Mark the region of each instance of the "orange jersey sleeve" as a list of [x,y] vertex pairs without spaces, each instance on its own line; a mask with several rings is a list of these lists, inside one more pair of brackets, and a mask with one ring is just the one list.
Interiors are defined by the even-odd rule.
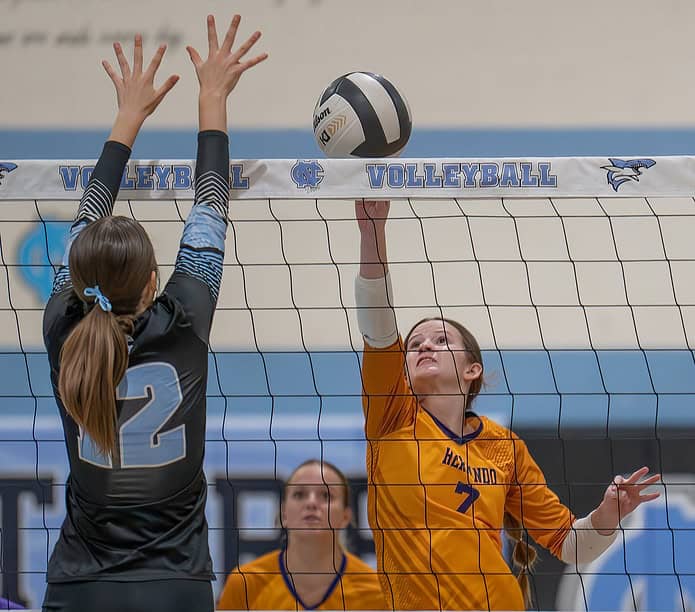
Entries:
[[551,551],[556,557],[560,558],[563,542],[575,518],[569,509],[561,503],[557,495],[548,487],[543,473],[531,455],[525,443],[512,433],[512,442],[514,446],[515,472],[507,494],[505,510],[517,518],[535,541]]
[[380,349],[372,347],[365,342],[362,367],[363,391],[363,407],[365,418],[365,433],[368,441],[381,439],[390,433],[407,426],[414,424],[416,409],[416,401],[407,381],[405,367],[405,352],[401,337],[390,347]]
[[283,581],[278,559],[279,551],[277,550],[261,556],[250,562],[234,569],[228,576],[218,602],[218,609],[225,610],[252,610],[257,609],[259,594],[271,592],[276,593],[282,591]]
[[247,583],[244,576],[236,570],[228,576],[218,602],[218,609],[225,610],[250,610],[247,589]]

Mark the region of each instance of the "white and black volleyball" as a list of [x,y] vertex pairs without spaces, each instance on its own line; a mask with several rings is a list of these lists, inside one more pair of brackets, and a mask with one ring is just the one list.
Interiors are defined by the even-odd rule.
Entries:
[[317,143],[328,157],[388,157],[396,155],[404,148],[411,134],[412,124],[410,109],[405,99],[391,82],[382,76],[368,72],[353,72],[342,76],[332,82],[322,94],[314,110],[313,127]]

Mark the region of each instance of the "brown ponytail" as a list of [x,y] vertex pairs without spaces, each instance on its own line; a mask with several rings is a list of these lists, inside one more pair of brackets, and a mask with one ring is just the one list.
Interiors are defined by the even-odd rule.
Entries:
[[514,567],[517,571],[517,578],[523,594],[526,608],[532,607],[532,596],[529,575],[537,560],[538,553],[535,547],[529,543],[527,534],[520,521],[506,512],[503,521],[505,530],[509,538],[515,542],[512,557]]
[[[71,278],[76,295],[84,302],[89,310],[69,334],[61,349],[58,387],[60,398],[68,414],[90,437],[96,446],[96,450],[106,457],[112,457],[116,448],[116,431],[117,425],[116,390],[128,367],[128,336],[133,335],[135,315],[146,287],[156,269],[153,247],[144,229],[134,220],[124,217],[106,217],[90,224],[76,238],[70,250],[69,263]],[[92,294],[85,296],[85,289],[98,286],[111,307],[111,311],[105,310]]]
[[60,359],[59,393],[67,412],[84,431],[88,432],[100,453],[107,457],[113,456],[115,450],[116,412],[116,388],[124,375],[128,364],[128,353],[126,337],[115,316],[95,305],[72,331],[62,347]]

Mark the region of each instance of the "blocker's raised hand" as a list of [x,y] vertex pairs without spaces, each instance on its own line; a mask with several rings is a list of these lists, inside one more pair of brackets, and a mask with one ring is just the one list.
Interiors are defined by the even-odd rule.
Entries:
[[208,48],[208,56],[204,62],[196,49],[190,46],[186,47],[197,74],[200,85],[200,95],[217,95],[225,99],[235,87],[243,73],[263,61],[269,56],[266,52],[245,61],[241,60],[261,37],[261,31],[256,31],[241,45],[236,50],[232,51],[241,19],[239,15],[234,16],[220,47],[214,17],[210,14],[207,18]]
[[134,42],[134,49],[132,70],[125,56],[120,42],[115,42],[113,46],[120,69],[120,75],[108,61],[103,60],[102,65],[111,79],[116,89],[119,112],[132,115],[142,121],[153,112],[179,79],[179,75],[171,75],[161,87],[154,89],[154,79],[166,50],[166,44],[160,45],[151,60],[146,70],[143,71],[143,50],[142,35],[136,34]]

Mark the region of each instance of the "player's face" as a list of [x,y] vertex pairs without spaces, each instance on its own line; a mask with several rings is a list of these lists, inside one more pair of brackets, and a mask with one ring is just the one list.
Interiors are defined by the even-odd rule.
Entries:
[[285,496],[282,513],[283,525],[290,530],[321,530],[340,529],[344,528],[349,524],[351,517],[351,510],[345,507],[345,487],[339,475],[329,468],[316,464],[309,464],[298,469],[286,486]]
[[[468,390],[471,380],[471,353],[467,350],[460,332],[449,323],[441,320],[430,320],[422,323],[410,333],[406,350],[406,365],[412,390],[417,395],[424,394],[431,390],[444,387],[464,393]],[[476,367],[472,375],[474,379],[480,375]]]

